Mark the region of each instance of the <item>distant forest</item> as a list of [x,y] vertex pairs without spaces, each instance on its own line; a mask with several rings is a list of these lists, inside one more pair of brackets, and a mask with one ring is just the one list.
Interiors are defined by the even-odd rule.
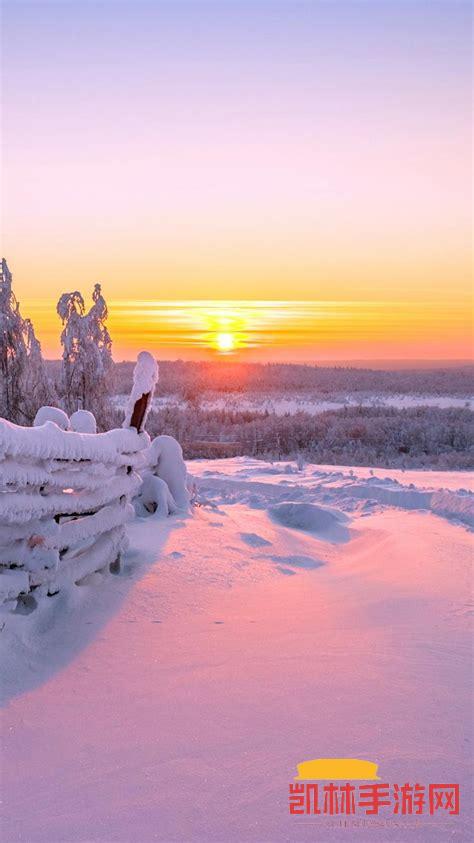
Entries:
[[[323,397],[366,392],[393,394],[444,395],[467,397],[472,394],[474,385],[474,365],[464,365],[455,367],[424,369],[383,370],[333,366],[329,367],[292,364],[267,364],[211,362],[159,361],[160,371],[158,393],[164,395],[171,394],[179,396],[186,400],[196,400],[206,392],[220,393],[237,392],[256,393],[267,392],[280,393],[309,392]],[[123,362],[114,364],[112,393],[128,394],[132,385],[133,362]],[[50,373],[54,378],[60,367],[59,361],[45,361]]]
[[[150,412],[146,428],[152,437],[164,433],[174,436],[182,444],[186,458],[241,455],[250,455],[264,459],[295,459],[324,464],[367,465],[404,468],[470,469],[474,467],[474,414],[468,407],[446,408],[421,406],[407,409],[392,407],[345,407],[312,415],[302,410],[282,415],[259,409],[205,409],[199,399],[210,393],[239,392],[252,395],[303,394],[319,397],[334,398],[356,393],[362,398],[364,393],[430,395],[468,397],[472,394],[474,367],[466,365],[448,369],[376,370],[341,367],[323,367],[298,365],[177,362],[162,361],[160,365],[158,395],[175,395],[177,400]],[[112,393],[128,395],[132,382],[133,362],[114,364]],[[119,426],[123,419],[123,409],[110,408],[109,426]],[[49,362],[49,371],[54,378],[59,371],[60,362]]]

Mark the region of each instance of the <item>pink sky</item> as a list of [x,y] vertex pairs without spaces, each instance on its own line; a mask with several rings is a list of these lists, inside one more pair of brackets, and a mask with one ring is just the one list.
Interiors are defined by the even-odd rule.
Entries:
[[[321,348],[321,323],[314,321],[311,355],[467,357],[470,352],[471,214],[469,189],[471,117],[470,86],[469,3],[328,3],[255,2],[109,3],[7,2],[4,11],[4,181],[5,187],[4,246],[25,315],[32,315],[47,354],[57,354],[59,327],[54,321],[54,305],[63,290],[79,289],[85,294],[100,279],[110,306],[116,356],[136,351],[142,322],[123,322],[124,303],[136,299],[131,315],[140,309],[140,301],[203,300],[377,303],[385,329],[374,333],[370,304],[350,329],[347,343],[340,340],[341,321]],[[188,338],[175,344],[179,355],[199,353]],[[281,342],[264,345],[269,356],[281,354]],[[154,348],[163,334],[159,323],[150,338]],[[293,343],[298,324],[290,325]]]

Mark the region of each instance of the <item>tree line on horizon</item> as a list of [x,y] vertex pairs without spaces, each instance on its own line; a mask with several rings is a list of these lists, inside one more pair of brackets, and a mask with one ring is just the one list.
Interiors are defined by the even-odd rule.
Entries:
[[[194,403],[207,393],[253,393],[260,396],[263,392],[286,394],[303,393],[325,399],[368,393],[407,395],[445,395],[466,397],[473,394],[473,367],[466,364],[450,368],[439,367],[431,369],[365,369],[346,366],[328,366],[288,363],[255,363],[219,361],[165,361],[159,361],[160,373],[159,390],[162,395],[173,395]],[[134,363],[127,361],[115,363],[115,393],[128,394],[130,389]],[[54,369],[56,363],[52,361],[48,364]]]

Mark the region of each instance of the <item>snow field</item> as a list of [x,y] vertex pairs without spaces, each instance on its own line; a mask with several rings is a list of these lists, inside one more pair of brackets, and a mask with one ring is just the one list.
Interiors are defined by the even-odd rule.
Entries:
[[[0,638],[4,658],[6,696],[4,761],[10,771],[5,785],[4,832],[5,840],[105,843],[130,840],[197,843],[281,843],[291,840],[357,841],[361,843],[425,843],[469,839],[469,731],[470,609],[468,597],[472,540],[453,512],[437,514],[413,493],[439,495],[444,485],[458,500],[470,498],[465,475],[386,471],[264,463],[243,459],[193,462],[187,465],[197,487],[197,505],[189,514],[137,517],[127,525],[129,544],[119,576],[90,575],[27,615],[11,614]],[[301,823],[288,813],[288,784],[294,780],[297,762],[316,757],[360,757],[377,761],[384,782],[460,782],[462,811],[459,816],[387,818],[385,822],[347,830],[314,821]],[[406,506],[373,497],[375,487],[407,493]]]
[[[268,495],[281,501],[302,500],[340,506],[347,511],[364,506],[366,510],[382,505],[409,510],[429,510],[447,519],[474,527],[474,503],[473,478],[471,472],[436,472],[412,470],[405,471],[399,470],[307,465],[298,469],[297,464],[277,462],[270,464],[244,456],[216,461],[196,460],[189,463],[189,470],[193,476],[201,476],[201,492],[211,498],[222,489],[228,500],[236,497],[253,508],[264,506]],[[287,526],[292,518],[298,519],[298,508],[287,512]]]

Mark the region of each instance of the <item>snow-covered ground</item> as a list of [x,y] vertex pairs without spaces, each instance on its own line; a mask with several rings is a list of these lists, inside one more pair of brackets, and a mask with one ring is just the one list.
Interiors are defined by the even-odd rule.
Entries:
[[[229,460],[192,462],[188,466],[196,481],[198,505],[189,516],[137,519],[129,525],[130,546],[121,575],[93,575],[86,583],[48,599],[29,615],[10,615],[1,635],[7,705],[4,713],[3,840],[96,843],[170,841],[376,841],[466,841],[470,839],[468,793],[470,742],[471,613],[469,599],[473,501],[468,473],[378,470],[262,463],[246,457]],[[461,814],[395,818],[390,811],[366,820],[365,827],[339,827],[339,818],[289,816],[288,787],[300,762],[317,757],[358,757],[378,762],[381,780],[392,783],[460,782]]]
[[[306,395],[300,391],[293,395],[268,393],[260,395],[236,393],[227,393],[223,395],[204,394],[199,403],[202,410],[223,410],[239,412],[268,412],[283,416],[287,413],[305,412],[314,415],[330,410],[337,410],[347,407],[394,407],[399,409],[426,406],[445,408],[472,408],[474,399],[470,397],[464,397],[444,395],[395,395],[370,393],[364,394],[356,393],[342,397],[324,399],[316,395]],[[157,410],[169,406],[186,404],[179,395],[157,395],[153,400],[153,408]],[[115,406],[121,409],[125,406],[127,397],[118,394],[114,399]]]

